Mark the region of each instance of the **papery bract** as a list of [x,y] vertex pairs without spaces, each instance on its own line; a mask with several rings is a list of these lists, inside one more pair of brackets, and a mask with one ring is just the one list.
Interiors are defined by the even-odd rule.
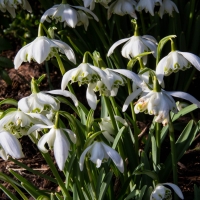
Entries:
[[112,2],[110,1],[112,0],[83,0],[84,4],[84,7],[90,7],[90,10],[93,10],[95,7],[95,3],[99,3],[105,7],[106,8],[108,8],[108,3]]

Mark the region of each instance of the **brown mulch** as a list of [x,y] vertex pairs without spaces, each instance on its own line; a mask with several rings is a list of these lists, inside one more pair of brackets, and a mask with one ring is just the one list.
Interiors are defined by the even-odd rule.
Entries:
[[[13,98],[17,100],[21,99],[22,97],[27,96],[31,94],[30,86],[30,82],[32,77],[38,78],[42,74],[46,73],[44,64],[40,65],[34,63],[24,63],[18,70],[12,69],[7,70],[9,75],[12,80],[12,85],[8,85],[0,78],[0,100],[8,98]],[[194,184],[200,186],[200,136],[198,135],[191,147],[185,154],[178,164],[179,181],[179,185],[184,195],[187,200],[193,200],[193,192]],[[25,158],[21,160],[23,163],[32,168],[50,176],[52,176],[48,166],[41,155],[38,151],[37,147],[32,143],[28,137],[23,137],[21,141]],[[43,190],[54,191],[58,191],[59,189],[56,185],[36,175],[30,173],[22,168],[21,168],[11,161],[3,161],[0,157],[0,172],[7,174],[9,174],[8,169],[11,169],[19,173],[23,176],[29,180],[37,187]],[[50,73],[49,77],[50,81],[54,87],[54,89],[59,89],[62,76],[57,68],[51,65],[50,69]],[[49,90],[48,78],[45,78],[40,87],[41,90]],[[9,51],[3,54],[13,59],[15,52]],[[4,182],[0,182],[8,189],[15,193],[13,189],[8,183]],[[6,195],[0,190],[0,199],[8,199]],[[147,127],[143,122],[138,122],[139,126]],[[7,109],[8,105],[3,105],[0,109]],[[83,92],[77,91],[77,95],[78,94],[82,95]],[[189,119],[184,119],[185,121]],[[148,128],[146,132],[148,133]]]

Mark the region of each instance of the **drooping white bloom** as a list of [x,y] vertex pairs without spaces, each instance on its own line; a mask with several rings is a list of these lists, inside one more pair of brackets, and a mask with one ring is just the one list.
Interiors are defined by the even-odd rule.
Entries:
[[23,112],[21,111],[11,111],[3,117],[0,121],[0,131],[4,131],[3,130],[7,131],[13,135],[17,138],[21,138],[22,136],[27,135],[27,132],[31,125],[36,122],[35,120]]
[[105,84],[101,81],[97,81],[96,86],[94,83],[95,89],[94,87],[94,91],[99,91],[100,95],[111,96],[116,96],[119,88],[119,86],[124,86],[125,84],[125,80],[119,75],[115,72],[107,68],[102,70],[106,73],[107,77],[106,75],[107,78],[106,78],[109,82],[111,89],[107,88]]
[[76,136],[71,130],[67,129],[56,129],[53,124],[49,126],[48,126],[41,124],[36,124],[30,128],[27,134],[29,134],[33,132],[38,129],[43,129],[48,128],[51,130],[50,131],[42,136],[38,142],[38,147],[41,152],[46,153],[48,152],[48,150],[45,145],[47,143],[50,150],[53,146],[54,152],[54,154],[56,162],[60,170],[63,170],[69,153],[70,147],[70,143],[68,140],[66,134],[65,136],[65,132],[68,133],[70,140],[74,143],[76,143]]
[[6,12],[6,10],[10,13],[13,18],[17,17],[16,16],[15,9],[17,9],[18,6],[22,7],[23,9],[29,11],[27,12],[32,12],[32,9],[28,1],[26,0],[0,0],[0,9],[2,12]]
[[162,184],[158,184],[152,193],[151,192],[150,200],[161,200],[163,199],[172,200],[172,195],[171,190],[164,186],[165,185],[170,186],[175,192],[179,197],[180,199],[184,199],[182,192],[178,186],[174,184],[170,183],[164,183]]
[[177,11],[175,12],[179,13],[178,9],[176,5],[173,1],[169,0],[163,0],[163,2],[161,6],[160,7],[159,12],[158,12],[160,17],[162,18],[164,13],[169,13],[170,16],[174,16],[172,14],[173,11]]
[[162,82],[164,75],[167,76],[174,72],[178,72],[180,70],[185,70],[191,67],[191,65],[192,65],[200,71],[200,57],[197,56],[191,53],[185,52],[175,51],[171,51],[169,54],[160,60],[156,68],[156,73],[159,83]]
[[[86,31],[89,23],[88,20],[89,17],[85,14],[88,13],[97,21],[98,21],[98,19],[96,15],[93,12],[86,8],[79,6],[72,6],[68,4],[58,4],[60,5],[55,5],[51,8],[46,11],[43,15],[40,21],[42,23],[46,20],[47,22],[51,22],[51,19],[53,19],[57,22],[64,22],[64,27],[67,25],[73,28],[75,28],[75,26],[78,26],[83,24],[85,27],[85,29]],[[80,9],[80,11],[78,11],[75,9]]]
[[135,12],[135,7],[137,3],[133,0],[118,0],[114,1],[109,7],[108,10],[108,18],[109,20],[113,12],[113,14],[116,14],[122,16],[126,14],[128,14],[132,17],[136,19],[137,19],[137,16]]
[[24,46],[24,47],[19,50],[14,60],[14,63],[15,69],[18,69],[22,63],[23,62],[31,62],[31,60],[33,60],[40,64],[44,61],[49,59],[55,55],[59,51],[63,54],[65,54],[69,60],[75,64],[76,62],[75,54],[69,45],[59,40],[52,39],[48,38],[45,36],[39,36],[32,42]]
[[22,148],[20,143],[16,137],[7,131],[5,130],[1,130],[0,133],[0,157],[1,155],[2,159],[7,160],[8,156],[9,155],[13,157],[14,158],[19,159],[23,157],[24,155],[22,151]]
[[[116,134],[111,121],[110,117],[103,117],[105,118],[101,118],[101,122],[99,122],[100,129],[103,131],[102,133],[106,139],[110,142],[113,142],[114,141],[114,137],[113,139],[112,135]],[[119,116],[114,116],[115,120],[119,122],[125,126],[128,126],[127,122],[125,121],[127,120],[125,120]]]
[[200,102],[190,95],[186,93],[182,92],[169,92],[162,90],[159,92],[154,91],[152,90],[145,95],[141,97],[140,98],[136,103],[134,110],[136,114],[140,112],[146,112],[151,115],[155,115],[156,116],[155,121],[163,124],[164,126],[168,124],[169,118],[169,112],[171,111],[175,113],[179,112],[178,111],[176,104],[174,100],[171,96],[173,96],[185,99],[195,104],[199,107],[200,107]]
[[106,8],[108,8],[108,3],[112,2],[110,1],[112,0],[83,0],[84,4],[84,7],[90,7],[90,10],[93,10],[95,7],[95,3],[99,3],[105,7]]
[[145,9],[145,12],[150,12],[151,15],[154,16],[154,9],[155,5],[162,5],[162,0],[140,0],[137,5],[136,8],[137,11],[143,11],[141,10]]
[[[153,56],[156,57],[157,49],[157,42],[155,38],[149,35],[145,35],[143,36],[133,36],[128,38],[122,39],[114,43],[109,50],[107,54],[107,56],[110,56],[113,52],[116,47],[121,44],[125,42],[126,42],[122,48],[122,50],[121,52],[123,57],[130,59],[138,55],[147,51],[151,51],[153,52]],[[147,56],[143,56],[142,58],[144,65],[147,63]]]
[[80,158],[79,164],[81,172],[83,170],[84,162],[85,157],[87,153],[89,153],[91,157],[90,158],[91,161],[96,164],[96,167],[99,168],[104,159],[108,159],[110,157],[121,173],[125,172],[124,171],[124,164],[122,159],[120,155],[113,149],[104,143],[103,142],[99,142],[95,141],[95,142],[84,150]]
[[66,97],[70,97],[74,102],[75,106],[78,106],[78,101],[76,97],[70,92],[68,91],[57,90],[54,90],[50,91],[42,91],[37,93],[33,93],[29,96],[22,98],[18,103],[18,108],[24,112],[27,113],[33,112],[37,113],[41,113],[44,111],[50,111],[48,112],[54,111],[58,111],[60,107],[60,102],[54,97],[50,95],[46,94],[47,93],[53,94],[62,95]]
[[108,80],[107,75],[104,71],[97,67],[90,65],[92,64],[86,63],[81,63],[79,66],[66,72],[63,77],[61,85],[61,89],[64,90],[69,82],[70,80],[71,82],[72,83],[77,81],[80,87],[83,84],[88,84],[88,87],[86,93],[86,98],[90,107],[94,110],[96,109],[97,103],[97,98],[94,92],[94,90],[96,86],[98,81],[102,81],[103,84],[101,85],[103,89],[104,85],[109,89],[107,90],[111,90],[110,82]]

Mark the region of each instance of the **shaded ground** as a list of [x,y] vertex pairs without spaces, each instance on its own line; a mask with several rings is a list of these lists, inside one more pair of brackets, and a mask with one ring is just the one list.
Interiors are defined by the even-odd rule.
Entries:
[[[29,64],[27,63],[21,66],[19,70],[11,69],[8,70],[8,74],[12,80],[12,85],[8,86],[4,81],[0,79],[0,100],[7,98],[13,98],[17,100],[21,99],[22,97],[27,96],[31,94],[30,87],[30,83],[31,77],[38,78],[42,74],[46,73],[44,65],[40,65],[33,63]],[[185,154],[178,164],[179,181],[179,185],[184,194],[186,200],[193,200],[193,192],[194,184],[200,186],[200,137],[198,134],[191,147]],[[36,146],[32,143],[28,137],[23,137],[21,141],[25,158],[21,160],[25,164],[30,167],[41,172],[41,173],[51,175],[49,168],[38,151]],[[52,183],[36,175],[31,174],[27,171],[21,168],[11,161],[3,161],[0,157],[0,171],[6,174],[10,174],[9,173],[8,169],[12,169],[28,179],[37,187],[41,189],[53,191],[58,191],[59,189]],[[49,77],[50,81],[54,87],[54,89],[60,88],[61,77],[62,77],[59,71],[56,67],[51,67]],[[41,90],[49,90],[48,78],[45,78],[40,87]],[[5,52],[6,56],[13,58],[16,52]],[[14,192],[12,188],[8,183],[4,182],[3,185],[7,188]],[[8,199],[7,196],[0,191],[0,199]],[[188,118],[183,119],[183,123],[187,122],[190,119]],[[77,95],[81,96],[83,92],[81,89]],[[8,105],[4,105],[0,108],[7,109]],[[141,126],[145,126],[142,122],[138,124]],[[168,146],[166,146],[166,150],[169,150]]]

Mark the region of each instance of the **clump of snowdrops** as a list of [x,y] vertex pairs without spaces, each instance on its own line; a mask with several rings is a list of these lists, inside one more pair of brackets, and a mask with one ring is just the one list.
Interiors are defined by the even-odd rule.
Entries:
[[[188,28],[195,28],[199,22],[199,15],[195,9],[196,1],[187,2],[166,0],[134,0],[96,1],[92,0],[74,1],[65,1],[61,2],[50,2],[47,6],[43,1],[41,6],[48,7],[52,3],[52,8],[48,8],[41,17],[38,27],[38,36],[21,48],[17,53],[14,59],[14,66],[16,70],[25,62],[36,62],[40,64],[50,65],[56,61],[62,75],[60,89],[45,91],[41,91],[39,86],[45,76],[43,75],[37,79],[33,77],[31,83],[32,94],[17,101],[13,99],[4,99],[0,104],[11,104],[16,107],[1,112],[0,124],[0,157],[5,160],[11,160],[21,167],[54,183],[60,187],[60,192],[40,190],[15,171],[11,170],[17,181],[1,173],[1,180],[9,182],[22,199],[28,199],[30,195],[35,199],[99,199],[145,199],[155,200],[164,199],[185,199],[178,185],[177,163],[191,144],[199,129],[199,122],[193,118],[183,127],[175,128],[176,120],[200,107],[200,102],[190,94],[185,92],[188,88],[196,70],[200,70],[200,59],[197,54],[199,48],[189,40],[190,32],[185,27],[181,27],[181,18],[184,14]],[[36,171],[23,164],[24,155],[19,139],[27,136],[38,148],[52,171],[54,178]],[[15,17],[20,7],[34,14],[27,0],[19,1],[6,0],[0,2],[0,10]],[[87,104],[79,101],[73,86],[77,84],[87,91],[85,95]],[[166,138],[170,137],[170,151],[166,157],[162,157],[162,145]],[[143,130],[139,128],[137,122],[143,120],[149,122]],[[2,185],[1,189],[12,199],[18,199]],[[65,104],[71,108],[71,113],[61,109],[61,104]],[[57,167],[49,155],[53,151]],[[198,20],[193,27],[195,15],[198,15]],[[179,130],[179,137],[175,140],[175,133]],[[199,41],[196,34],[192,42]],[[186,13],[182,13],[186,6],[188,9]],[[170,174],[174,175],[172,179],[168,179]],[[190,53],[185,47],[189,47]]]

